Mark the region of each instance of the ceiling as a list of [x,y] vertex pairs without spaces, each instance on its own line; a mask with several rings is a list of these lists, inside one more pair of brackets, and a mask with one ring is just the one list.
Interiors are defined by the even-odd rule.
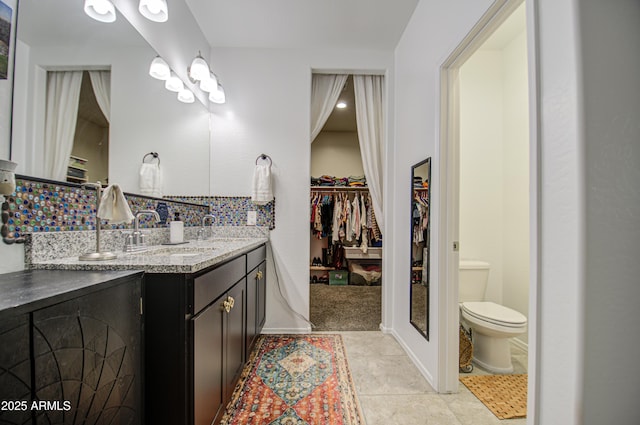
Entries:
[[344,101],[347,105],[345,109],[334,108],[322,129],[322,131],[339,131],[343,132],[348,131],[357,131],[357,125],[355,107],[355,97],[353,85],[353,77],[349,76],[346,82],[341,95],[339,97],[338,101]]
[[395,48],[419,0],[204,0],[185,0],[211,47],[305,48],[349,48],[383,50]]

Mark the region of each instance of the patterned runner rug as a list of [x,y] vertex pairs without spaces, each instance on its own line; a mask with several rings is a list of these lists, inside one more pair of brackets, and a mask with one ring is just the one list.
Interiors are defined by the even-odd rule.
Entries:
[[462,376],[459,379],[491,412],[500,419],[509,419],[526,417],[527,401],[527,374],[515,374],[513,375],[484,375]]
[[264,335],[259,338],[237,386],[221,423],[225,425],[268,425],[364,425],[365,423],[348,366],[341,335]]

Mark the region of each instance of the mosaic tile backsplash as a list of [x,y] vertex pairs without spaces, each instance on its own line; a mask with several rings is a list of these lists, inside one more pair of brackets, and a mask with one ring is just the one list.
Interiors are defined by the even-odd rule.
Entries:
[[257,205],[252,202],[250,197],[233,197],[211,196],[164,196],[168,199],[210,206],[211,214],[217,217],[219,226],[245,226],[247,222],[247,211],[256,211],[256,225],[267,227],[272,231],[275,227],[275,199],[265,205]]
[[[17,238],[27,233],[96,230],[96,190],[84,189],[77,185],[20,176],[16,176],[16,192],[6,197],[6,207],[9,214],[8,224],[8,237]],[[247,197],[174,197],[162,199],[125,194],[130,207],[133,212],[144,209],[153,209],[160,212],[164,222],[158,224],[153,223],[150,216],[141,216],[140,227],[144,228],[168,226],[165,217],[173,217],[177,211],[185,226],[200,226],[202,217],[210,211],[219,218],[217,225],[246,225],[246,211],[257,210],[257,226],[267,226],[274,229],[274,203],[256,208]],[[100,229],[120,229],[131,228],[132,224],[123,224],[113,225],[102,220]]]

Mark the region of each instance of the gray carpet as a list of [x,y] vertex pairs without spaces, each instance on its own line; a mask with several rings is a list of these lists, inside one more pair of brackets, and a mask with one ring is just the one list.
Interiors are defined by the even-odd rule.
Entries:
[[310,284],[310,320],[315,326],[313,331],[367,331],[378,330],[381,322],[381,286],[355,286],[351,285],[341,286],[321,284]]

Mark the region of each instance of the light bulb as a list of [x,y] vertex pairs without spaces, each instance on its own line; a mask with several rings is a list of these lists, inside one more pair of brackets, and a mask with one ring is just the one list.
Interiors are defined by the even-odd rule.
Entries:
[[155,57],[150,66],[149,73],[151,77],[161,80],[167,80],[170,75],[170,69],[167,63],[159,56]]
[[85,0],[84,6],[84,10],[87,15],[96,20],[101,22],[110,23],[116,20],[115,6],[108,0]]
[[190,77],[194,80],[200,81],[209,77],[210,72],[209,67],[207,63],[204,59],[199,53],[193,60],[190,67],[189,72]]
[[168,10],[166,0],[140,0],[139,5],[139,12],[146,18],[152,21],[157,22],[166,22],[168,19]]
[[209,98],[210,101],[217,104],[222,104],[226,102],[226,98],[224,90],[222,86],[218,83],[216,90],[214,90],[210,93]]
[[195,101],[195,97],[193,93],[188,89],[185,88],[179,92],[177,97],[179,101],[183,102],[184,103],[192,103]]
[[177,92],[179,92],[184,89],[184,85],[182,81],[175,73],[171,72],[170,77],[166,80],[165,84],[165,88],[170,91]]
[[336,105],[336,108],[343,109],[347,107],[347,103],[343,101],[339,101]]
[[217,84],[218,84],[216,76],[212,73],[210,73],[208,77],[200,81],[200,89],[208,93],[212,92],[212,91],[217,89]]

